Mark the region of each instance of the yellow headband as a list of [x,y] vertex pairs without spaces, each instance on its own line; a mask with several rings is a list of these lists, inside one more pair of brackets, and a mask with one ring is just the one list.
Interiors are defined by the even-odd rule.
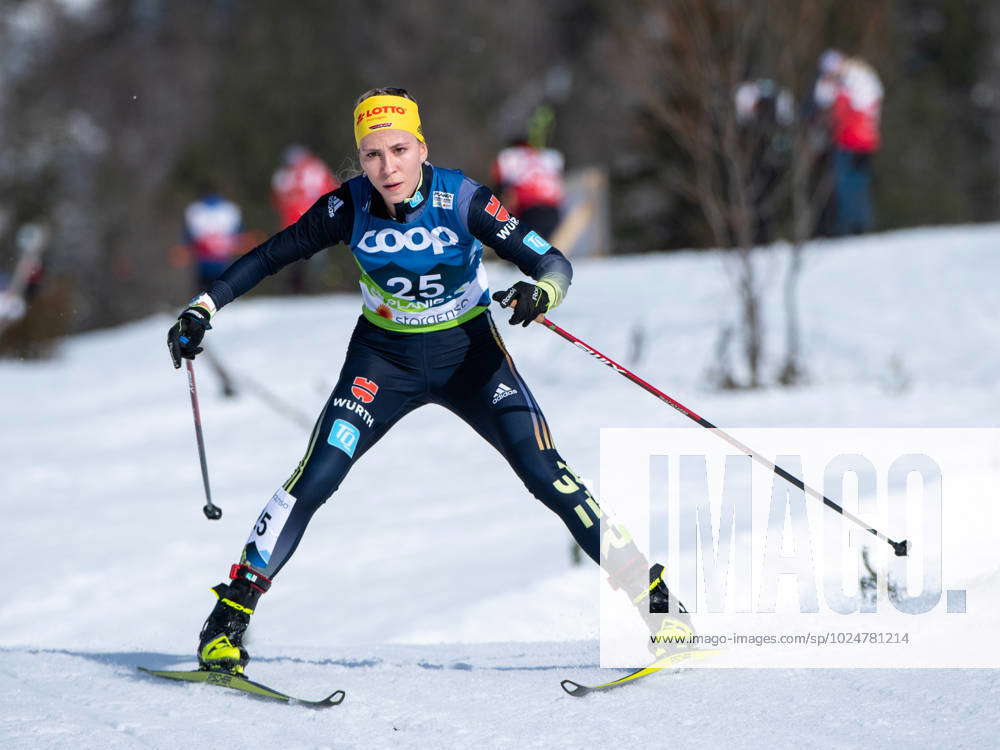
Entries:
[[424,142],[418,110],[416,102],[405,97],[390,95],[371,96],[359,103],[354,112],[354,127],[356,142],[359,148],[362,139],[368,134],[391,129],[403,130],[412,134],[420,141]]

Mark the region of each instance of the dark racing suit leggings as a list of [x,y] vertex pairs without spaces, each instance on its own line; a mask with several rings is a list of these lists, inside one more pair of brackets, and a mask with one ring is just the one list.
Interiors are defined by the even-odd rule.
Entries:
[[361,317],[353,332],[339,380],[315,426],[306,453],[298,467],[260,515],[245,547],[242,562],[271,579],[292,556],[314,512],[336,491],[352,465],[402,417],[424,404],[440,404],[460,417],[502,454],[533,496],[559,515],[583,550],[598,563],[600,556],[600,509],[592,496],[567,466],[555,448],[546,420],[507,352],[488,310],[459,326],[426,333],[399,333],[382,329]]

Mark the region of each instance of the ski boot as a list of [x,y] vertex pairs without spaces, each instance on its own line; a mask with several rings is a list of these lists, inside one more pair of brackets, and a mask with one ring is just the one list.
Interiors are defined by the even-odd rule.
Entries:
[[219,599],[201,629],[198,650],[199,667],[204,670],[219,671],[242,675],[250,657],[243,645],[242,640],[259,597],[270,587],[270,581],[246,565],[234,565],[230,573],[231,583],[221,583],[211,589]]
[[657,659],[675,652],[693,648],[692,638],[696,633],[685,606],[674,596],[671,602],[671,594],[663,578],[663,565],[655,564],[649,569],[650,585],[648,591],[648,615],[644,615],[651,632],[650,650]]

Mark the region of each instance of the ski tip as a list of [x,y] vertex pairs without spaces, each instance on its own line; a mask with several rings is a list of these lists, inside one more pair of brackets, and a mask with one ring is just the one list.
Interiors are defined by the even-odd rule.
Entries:
[[562,688],[570,695],[577,697],[583,696],[590,691],[587,687],[573,681],[565,679],[560,682]]
[[287,696],[283,696],[288,703],[302,706],[313,709],[322,709],[340,705],[344,700],[346,696],[346,692],[342,690],[337,690],[326,698],[314,701]]

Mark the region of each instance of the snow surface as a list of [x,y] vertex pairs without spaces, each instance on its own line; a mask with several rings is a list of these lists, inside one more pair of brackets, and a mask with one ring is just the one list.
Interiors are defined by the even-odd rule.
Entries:
[[[997,746],[999,683],[996,670],[692,670],[657,676],[627,689],[576,699],[561,692],[561,678],[594,683],[620,674],[598,669],[597,622],[600,575],[594,566],[570,567],[568,534],[556,517],[528,495],[494,451],[447,411],[429,406],[408,417],[356,466],[332,500],[316,515],[299,549],[259,608],[249,635],[252,677],[300,696],[318,698],[340,687],[349,693],[344,705],[321,712],[263,702],[207,686],[172,684],[141,676],[135,667],[192,668],[198,630],[214,599],[207,589],[224,578],[260,509],[298,462],[308,436],[253,395],[224,400],[208,367],[199,360],[198,373],[214,500],[225,510],[220,522],[206,522],[185,377],[169,366],[163,338],[173,316],[163,313],[136,323],[68,339],[52,362],[0,362],[3,539],[10,570],[0,608],[0,748],[750,747]],[[736,315],[723,254],[689,253],[578,262],[571,295],[553,319],[721,426],[996,426],[1000,365],[996,336],[1000,294],[1000,225],[907,231],[817,244],[808,252],[801,290],[807,386],[751,392],[715,392],[704,385],[720,325]],[[357,296],[241,300],[219,314],[208,344],[237,373],[251,376],[302,411],[317,414],[336,378],[359,305]],[[504,330],[506,342],[547,416],[560,450],[582,476],[597,476],[599,428],[684,426],[683,418],[539,326]],[[782,347],[781,284],[786,255],[781,249],[766,259],[767,372],[778,369]],[[998,562],[965,583],[977,601],[997,602]],[[647,343],[638,363],[626,360],[637,327]],[[514,278],[511,268],[490,268],[494,288]]]

